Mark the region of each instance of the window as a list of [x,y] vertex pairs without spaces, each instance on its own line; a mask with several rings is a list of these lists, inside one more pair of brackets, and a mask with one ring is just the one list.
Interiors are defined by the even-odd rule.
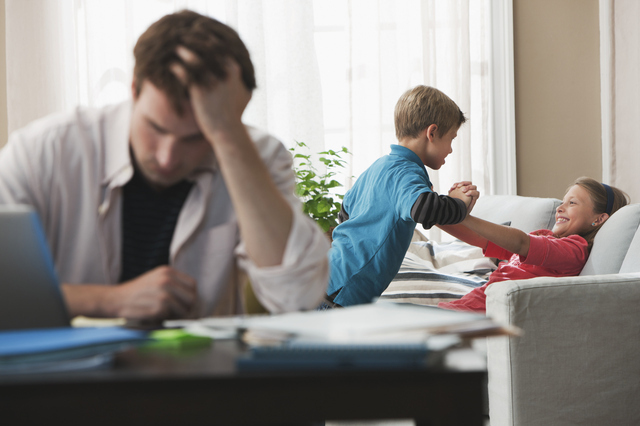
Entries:
[[345,0],[221,1],[113,0],[106,2],[84,0],[62,1],[36,0],[28,2],[6,0],[9,130],[13,130],[40,116],[80,104],[97,106],[126,99],[130,96],[133,45],[142,31],[160,16],[186,7],[216,18],[236,28],[251,52],[259,84],[245,115],[245,122],[264,128],[292,147],[294,140],[305,141],[315,151],[346,146],[353,154],[343,183],[349,188],[351,175],[356,177],[395,143],[393,111],[397,99],[407,89],[420,83],[435,86],[455,100],[469,119],[454,143],[454,152],[439,172],[429,172],[436,189],[444,193],[454,181],[473,180],[484,194],[515,194],[515,139],[513,107],[512,23],[511,0],[452,1],[448,0]]

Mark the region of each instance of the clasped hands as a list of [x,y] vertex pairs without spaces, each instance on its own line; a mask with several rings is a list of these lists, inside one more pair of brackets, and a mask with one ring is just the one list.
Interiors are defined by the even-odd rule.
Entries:
[[473,208],[476,202],[480,195],[479,191],[477,190],[477,186],[470,181],[461,181],[453,184],[448,193],[449,196],[459,199],[463,201],[467,207],[467,215],[469,215]]

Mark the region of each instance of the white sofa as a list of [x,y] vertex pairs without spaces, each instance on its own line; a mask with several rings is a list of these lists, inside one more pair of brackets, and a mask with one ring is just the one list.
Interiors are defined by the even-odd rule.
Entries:
[[[491,426],[564,425],[639,425],[640,419],[640,204],[631,204],[616,212],[599,231],[587,263],[579,277],[551,278],[547,277],[505,282],[490,286],[487,291],[487,316],[520,327],[525,333],[520,337],[487,339],[489,415]],[[552,227],[554,210],[560,200],[510,196],[487,196],[480,198],[473,214],[498,223],[508,222],[525,231]]]

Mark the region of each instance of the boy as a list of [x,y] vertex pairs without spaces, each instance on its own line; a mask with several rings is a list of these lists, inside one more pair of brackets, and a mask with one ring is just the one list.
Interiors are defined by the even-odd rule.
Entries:
[[383,292],[397,273],[411,240],[417,222],[428,228],[435,225],[455,224],[463,220],[478,194],[474,186],[458,185],[446,196],[440,196],[433,191],[425,166],[437,171],[444,164],[446,156],[452,152],[451,144],[459,128],[467,120],[459,107],[445,94],[434,88],[426,86],[418,86],[404,93],[397,102],[394,115],[398,145],[392,145],[390,154],[379,159],[362,174],[345,196],[340,214],[341,224],[333,231],[333,244],[329,253],[330,277],[326,305],[331,306],[345,306],[368,303]]

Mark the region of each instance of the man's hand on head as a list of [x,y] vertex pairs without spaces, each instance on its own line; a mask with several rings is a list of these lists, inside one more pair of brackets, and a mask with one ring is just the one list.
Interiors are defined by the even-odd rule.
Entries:
[[[242,115],[251,97],[251,93],[245,85],[241,77],[241,68],[236,61],[229,57],[225,58],[226,77],[222,80],[209,71],[205,70],[201,60],[194,52],[180,45],[175,52],[183,62],[176,62],[171,66],[171,70],[174,74],[187,88],[194,114],[202,132],[212,143],[215,138],[216,131],[231,131],[242,125]],[[195,83],[193,74],[197,72],[205,83]]]
[[112,288],[109,302],[116,308],[117,316],[129,319],[148,320],[160,320],[172,318],[186,318],[193,317],[197,299],[197,288],[196,281],[188,275],[168,266],[159,266],[152,270],[120,285]]
[[177,79],[188,89],[191,108],[200,131],[212,146],[220,171],[225,183],[238,220],[238,225],[247,255],[257,267],[267,267],[281,265],[293,223],[294,212],[285,195],[279,189],[242,120],[242,115],[251,97],[251,93],[241,77],[241,67],[230,57],[223,58],[225,71],[224,77],[219,77],[206,67],[201,58],[191,50],[181,46],[175,50],[179,59],[170,67]]

